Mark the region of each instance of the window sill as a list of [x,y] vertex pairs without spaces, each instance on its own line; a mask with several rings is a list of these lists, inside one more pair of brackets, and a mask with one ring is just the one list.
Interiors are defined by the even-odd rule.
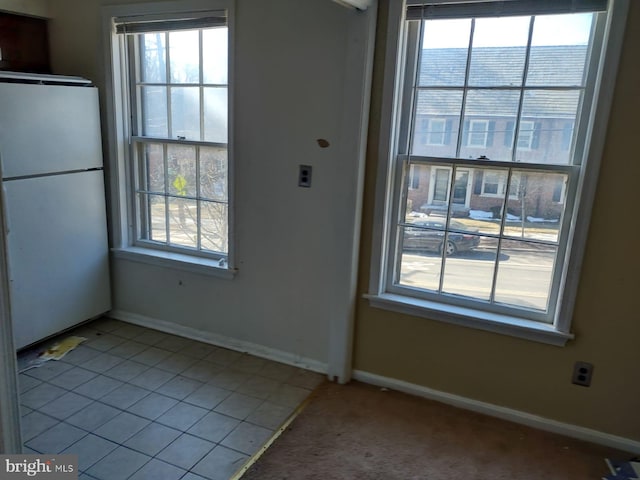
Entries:
[[112,249],[115,258],[123,259],[146,264],[185,271],[198,274],[229,279],[233,279],[238,270],[220,266],[218,260],[195,257],[188,255],[171,252],[167,252],[138,247],[129,247],[125,248]]
[[365,294],[364,297],[368,299],[371,306],[378,308],[458,325],[516,337],[547,344],[558,346],[564,346],[567,341],[574,338],[573,334],[559,331],[552,325],[542,323],[515,317],[480,311],[394,294],[385,293],[377,295]]

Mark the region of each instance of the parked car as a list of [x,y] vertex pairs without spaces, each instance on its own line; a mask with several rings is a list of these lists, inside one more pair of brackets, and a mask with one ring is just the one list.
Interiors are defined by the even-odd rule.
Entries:
[[[404,231],[403,246],[403,250],[428,251],[434,251],[441,254],[444,248],[445,230],[445,223],[444,219],[426,219],[413,222],[411,227],[405,227]],[[450,220],[449,229],[465,231],[461,232],[450,231],[448,235],[445,250],[447,255],[453,255],[459,252],[471,250],[479,245],[480,240],[480,236],[474,233],[478,229],[471,229],[462,223],[454,220]]]

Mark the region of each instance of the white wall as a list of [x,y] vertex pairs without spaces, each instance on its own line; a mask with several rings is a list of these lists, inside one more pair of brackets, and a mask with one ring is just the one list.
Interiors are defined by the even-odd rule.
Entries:
[[[238,275],[231,281],[116,259],[113,266],[114,308],[119,312],[156,320],[257,345],[322,364],[328,361],[330,320],[347,319],[352,305],[348,295],[353,275],[353,243],[360,226],[353,225],[359,197],[359,158],[348,153],[360,136],[357,122],[344,130],[342,121],[349,104],[361,105],[345,84],[349,43],[353,41],[353,27],[363,23],[366,16],[327,0],[237,0],[236,34],[235,135],[236,161],[236,244]],[[53,66],[57,73],[88,75],[101,73],[104,69],[87,58],[98,38],[85,38],[95,30],[86,26],[75,31],[83,35],[71,37],[68,28],[81,19],[66,16],[71,10],[62,6],[55,12],[52,33]],[[298,164],[313,165],[313,186],[309,189],[297,187]],[[315,141],[320,137],[329,140],[330,148],[321,149]],[[86,4],[82,8],[86,19],[88,13]],[[75,48],[78,58],[69,51]]]

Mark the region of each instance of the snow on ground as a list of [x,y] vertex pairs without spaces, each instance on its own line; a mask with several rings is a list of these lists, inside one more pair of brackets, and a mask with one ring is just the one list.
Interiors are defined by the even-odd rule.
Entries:
[[485,219],[489,219],[493,218],[493,213],[489,211],[475,210],[470,210],[469,212],[469,216],[470,218],[480,220]]

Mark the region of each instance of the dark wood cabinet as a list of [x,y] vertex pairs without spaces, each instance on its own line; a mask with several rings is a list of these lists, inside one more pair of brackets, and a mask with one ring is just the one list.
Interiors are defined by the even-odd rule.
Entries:
[[0,12],[0,70],[5,70],[36,73],[51,73],[49,55],[47,20],[43,19]]

